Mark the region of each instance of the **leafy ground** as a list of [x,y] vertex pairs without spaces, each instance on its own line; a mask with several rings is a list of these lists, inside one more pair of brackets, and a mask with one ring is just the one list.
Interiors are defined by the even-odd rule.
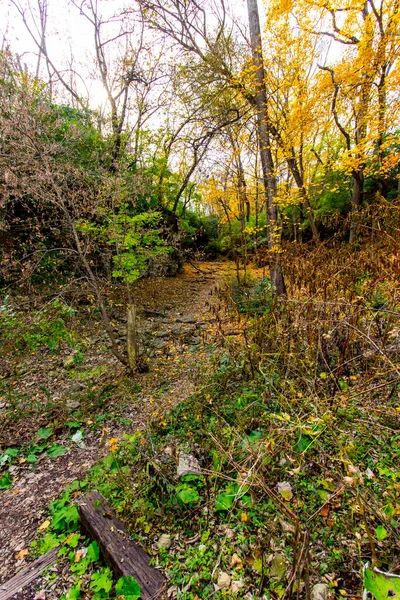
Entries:
[[[149,372],[129,376],[110,353],[93,300],[85,287],[63,287],[54,300],[48,298],[49,290],[42,290],[34,303],[27,297],[7,297],[2,312],[3,349],[0,410],[1,474],[0,481],[2,498],[0,516],[3,527],[0,534],[1,578],[6,581],[22,563],[15,559],[28,547],[43,519],[43,512],[68,483],[84,476],[93,464],[109,452],[109,440],[146,427],[150,420],[162,418],[162,414],[195,390],[197,373],[207,359],[202,343],[205,330],[210,326],[206,305],[211,291],[229,265],[203,263],[200,268],[186,266],[183,274],[173,279],[147,279],[139,284],[136,291],[136,300],[140,310],[139,328],[143,359],[148,364]],[[113,308],[114,325],[124,343],[123,291],[115,287],[109,300]]]
[[[238,279],[230,265],[200,265],[207,276],[193,269],[167,285],[165,300],[159,280],[145,287],[148,304],[140,297],[153,342],[148,354],[150,371],[132,379],[125,376],[93,338],[88,350],[82,340],[73,348],[70,368],[57,366],[64,382],[85,381],[86,389],[67,393],[58,414],[41,416],[44,408],[24,415],[20,404],[9,395],[6,416],[12,449],[13,431],[21,430],[21,423],[33,423],[6,466],[12,463],[12,487],[3,493],[11,512],[21,504],[16,489],[26,482],[32,465],[26,466],[30,444],[46,443],[36,467],[48,480],[42,465],[58,464],[75,469],[66,478],[76,479],[47,513],[38,514],[19,543],[23,551],[41,525],[38,541],[28,557],[61,543],[64,555],[55,576],[48,576],[40,583],[50,599],[70,587],[68,598],[112,598],[118,591],[105,568],[97,562],[96,548],[79,536],[79,523],[73,506],[80,494],[96,487],[109,499],[132,532],[170,579],[166,596],[186,600],[231,596],[239,598],[317,598],[317,585],[323,597],[361,598],[363,565],[369,560],[390,572],[400,574],[399,399],[399,333],[400,299],[395,248],[375,246],[371,251],[351,251],[339,245],[334,248],[286,248],[289,300],[276,298],[263,269],[249,268]],[[177,478],[177,468],[182,452],[192,454],[199,463],[195,473]],[[8,377],[7,392],[23,398],[26,377]],[[49,499],[55,498],[64,482],[58,481],[50,496],[31,503],[43,512]],[[70,437],[82,430],[90,450],[78,448],[81,440]],[[93,379],[76,376],[94,368],[101,369]],[[73,450],[51,462],[59,446]],[[89,457],[95,466],[89,470],[78,466]],[[10,536],[18,531],[17,520],[9,527]],[[62,358],[64,366],[71,355],[71,348]],[[117,307],[120,302],[116,291],[112,304]],[[217,278],[221,286],[209,294]],[[9,556],[20,548],[10,545]],[[80,347],[86,361],[80,363]]]

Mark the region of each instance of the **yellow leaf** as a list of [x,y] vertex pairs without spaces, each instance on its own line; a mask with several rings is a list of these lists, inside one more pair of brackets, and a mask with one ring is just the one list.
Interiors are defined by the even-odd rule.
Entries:
[[241,522],[246,523],[249,521],[249,517],[248,517],[247,513],[241,513],[240,518]]
[[119,440],[117,439],[119,438],[110,438],[107,442],[108,445],[113,445],[117,444]]
[[66,545],[70,542],[73,537],[74,537],[75,533],[71,533],[66,539],[64,542],[65,546]]
[[25,558],[29,553],[29,549],[24,549],[20,551],[15,555],[15,559],[18,560],[24,560]]
[[42,531],[48,528],[50,524],[50,520],[48,520],[44,521],[39,527],[38,530],[41,531]]
[[78,550],[75,555],[74,561],[75,563],[79,562],[82,558],[83,554],[83,552],[82,550]]

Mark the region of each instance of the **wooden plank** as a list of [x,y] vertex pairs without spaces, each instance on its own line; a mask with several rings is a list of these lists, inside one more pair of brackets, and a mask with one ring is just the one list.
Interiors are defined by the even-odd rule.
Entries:
[[18,572],[14,577],[4,584],[0,584],[0,600],[7,600],[20,591],[27,585],[36,579],[43,570],[58,560],[58,555],[59,547],[57,547],[37,559],[37,560],[30,564],[24,569]]
[[166,581],[162,573],[153,567],[149,566],[149,557],[140,546],[131,539],[124,525],[115,518],[110,507],[104,497],[99,492],[95,491],[80,500],[78,508],[80,514],[82,526],[88,535],[98,543],[104,558],[117,577],[126,576],[133,576],[141,588],[141,599],[146,600],[159,597],[165,588]]

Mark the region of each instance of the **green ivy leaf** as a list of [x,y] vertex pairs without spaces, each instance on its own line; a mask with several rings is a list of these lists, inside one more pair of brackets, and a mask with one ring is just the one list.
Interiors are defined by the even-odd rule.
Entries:
[[104,568],[97,572],[92,574],[91,578],[92,584],[91,582],[90,586],[95,592],[103,591],[107,593],[111,590],[113,583],[111,570],[108,568]]
[[78,583],[71,587],[66,596],[65,595],[66,600],[76,600],[80,597],[81,582],[78,582]]
[[47,453],[50,458],[55,458],[59,457],[63,455],[67,452],[67,449],[63,446],[55,444],[54,444],[48,449]]
[[88,547],[87,553],[86,556],[91,562],[95,562],[99,559],[100,553],[99,544],[95,541],[93,541]]
[[11,476],[9,472],[6,472],[0,480],[0,489],[8,489],[12,487],[12,480]]
[[136,600],[140,598],[141,592],[140,587],[134,578],[135,577],[121,577],[117,582],[115,588],[116,593],[124,596],[128,600]]
[[386,573],[376,568],[368,568],[368,562],[364,567],[364,591],[365,595],[369,592],[375,600],[386,600],[389,598],[400,598],[400,576],[390,573]]
[[189,487],[181,490],[178,492],[178,496],[183,503],[186,504],[192,504],[198,501],[200,496],[197,490]]
[[51,428],[42,428],[38,430],[37,435],[37,439],[42,440],[48,439],[52,434],[53,433],[53,429]]
[[218,511],[224,511],[229,510],[232,508],[233,502],[234,499],[236,494],[232,494],[222,493],[223,494],[219,494],[216,498],[215,510]]
[[379,541],[380,541],[384,540],[387,536],[387,530],[382,526],[378,526],[375,530],[376,536]]

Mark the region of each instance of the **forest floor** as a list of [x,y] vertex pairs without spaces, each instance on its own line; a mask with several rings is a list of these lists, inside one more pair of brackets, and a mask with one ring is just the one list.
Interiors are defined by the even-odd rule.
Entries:
[[[55,352],[41,347],[29,353],[18,351],[3,355],[0,406],[0,444],[4,449],[12,447],[19,451],[8,470],[12,479],[12,487],[1,492],[0,519],[0,582],[6,582],[28,559],[25,551],[35,536],[48,506],[70,482],[85,476],[90,467],[111,449],[108,441],[146,428],[150,420],[162,419],[164,413],[195,392],[199,381],[199,372],[205,369],[209,358],[206,341],[207,330],[212,327],[212,316],[209,311],[214,289],[225,275],[234,268],[231,263],[201,263],[197,265],[186,265],[183,273],[174,278],[148,278],[139,282],[135,292],[136,303],[139,308],[139,334],[142,345],[146,345],[145,359],[148,371],[130,376],[106,348],[108,338],[101,330],[101,325],[87,306],[77,313],[71,324],[76,330],[84,350],[73,351],[65,342]],[[114,322],[123,323],[122,303],[119,299],[120,289],[114,288]],[[79,289],[64,289],[59,297],[79,296]],[[80,431],[84,437],[74,442],[70,433]],[[29,298],[18,298],[19,305],[29,303]],[[116,329],[123,344],[125,331]],[[77,356],[79,351],[79,360],[74,362],[69,357]]]
[[[85,558],[90,544],[80,531],[76,507],[77,497],[95,488],[103,494],[168,579],[167,597],[174,600],[222,599],[228,595],[245,599],[361,599],[364,565],[372,560],[390,574],[400,574],[400,452],[399,407],[400,288],[391,252],[384,246],[354,253],[344,247],[286,248],[288,298],[277,298],[263,269],[249,268],[238,277],[232,262],[190,264],[174,279],[143,279],[136,288],[141,372],[131,376],[112,355],[91,290],[75,282],[59,288],[42,286],[39,294],[5,298],[2,307],[3,339],[0,388],[0,497],[0,581],[4,582],[36,557],[59,545],[63,555],[57,564],[14,600],[97,600],[116,597],[115,583],[105,565]],[[103,287],[114,331],[123,349],[126,342],[126,307],[123,286]],[[182,478],[177,471],[182,453],[189,453],[197,460],[199,471]]]

